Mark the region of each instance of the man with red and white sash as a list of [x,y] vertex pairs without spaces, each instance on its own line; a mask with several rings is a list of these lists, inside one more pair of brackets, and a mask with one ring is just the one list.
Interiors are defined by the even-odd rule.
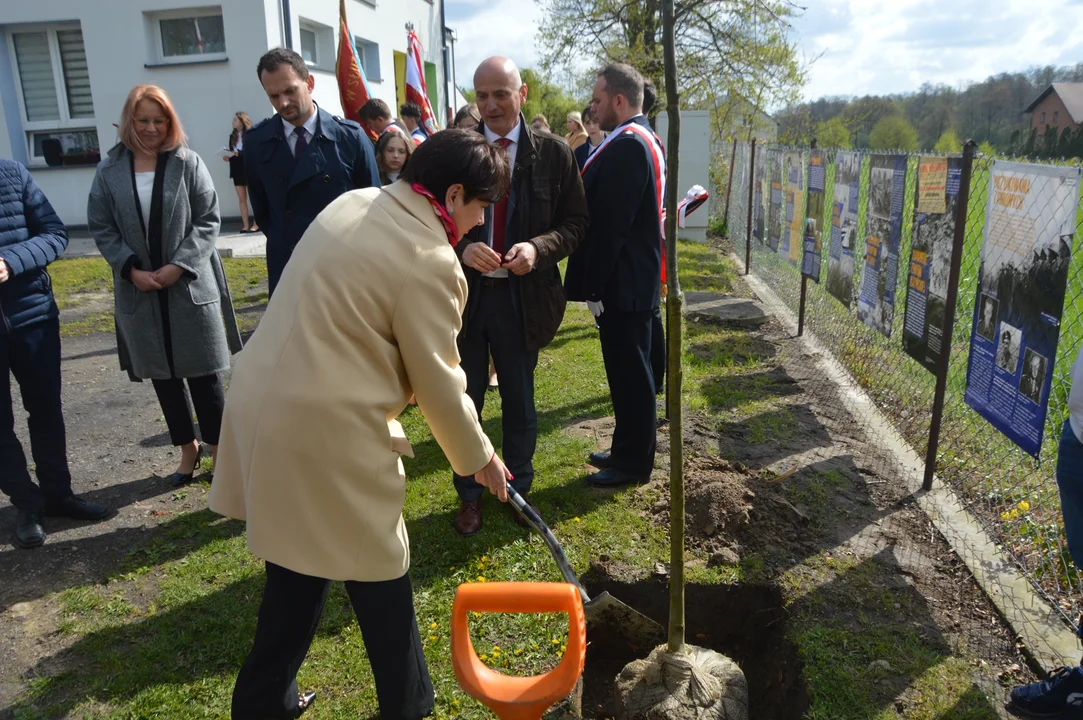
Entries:
[[589,462],[601,471],[586,477],[590,485],[609,487],[648,482],[654,465],[656,429],[655,385],[651,363],[652,320],[660,305],[661,250],[661,211],[664,194],[665,164],[663,152],[642,111],[644,79],[635,69],[622,63],[607,66],[597,77],[590,106],[602,129],[611,133],[583,166],[583,180],[592,221],[583,241],[569,260],[565,281],[568,300],[585,301],[598,321],[604,362],[613,402],[616,424],[610,453],[591,453]]

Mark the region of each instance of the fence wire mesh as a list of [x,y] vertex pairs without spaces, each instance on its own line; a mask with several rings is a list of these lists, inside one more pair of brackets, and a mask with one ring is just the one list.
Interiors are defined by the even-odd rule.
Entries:
[[[1083,582],[1067,551],[1055,473],[1058,443],[1067,414],[1070,369],[1083,337],[1083,253],[1073,252],[1081,221],[1079,192],[1057,192],[1052,177],[1035,180],[1050,185],[1033,189],[1040,205],[1030,214],[1046,221],[1007,234],[1049,238],[1041,249],[994,242],[982,254],[989,203],[994,159],[980,155],[974,158],[970,179],[964,242],[936,473],[1006,554],[1068,623],[1075,625],[1083,603]],[[926,456],[937,376],[904,351],[904,326],[909,282],[919,161],[933,154],[865,153],[858,160],[851,154],[831,149],[821,151],[827,164],[824,213],[821,219],[823,282],[808,281],[804,332],[816,335],[921,457]],[[753,164],[750,145],[738,145],[729,200],[728,233],[740,257],[751,243],[751,270],[797,314],[802,281],[800,259],[795,262],[785,235],[803,224],[787,211],[787,164],[798,149],[757,145]],[[1048,410],[1033,457],[966,403],[967,375],[975,331],[990,340],[999,369],[1012,368],[1020,396],[1028,392],[1040,400],[1051,360],[1030,349],[1022,352],[1021,334],[1051,332],[1055,358],[1048,390]],[[893,169],[903,179],[901,232],[894,257],[881,256],[880,285],[866,295],[864,313],[858,313],[865,277],[866,233],[886,232],[884,207],[892,198],[872,197],[871,176]],[[1045,317],[1045,329],[989,325],[986,294],[1030,317]],[[834,218],[835,203],[847,195],[845,185],[849,179],[857,179],[856,219]],[[841,227],[841,251],[833,263],[828,249],[833,221]],[[993,217],[994,235],[1005,232],[1006,217]],[[884,301],[891,280],[895,289],[892,306]],[[752,211],[753,237],[747,237],[748,212]],[[808,151],[801,158],[807,188]],[[792,209],[803,214],[803,194]],[[770,206],[772,189],[782,208]],[[755,197],[751,209],[748,202],[750,186]],[[1062,297],[1057,283],[1067,283]],[[926,242],[922,230],[916,242]]]

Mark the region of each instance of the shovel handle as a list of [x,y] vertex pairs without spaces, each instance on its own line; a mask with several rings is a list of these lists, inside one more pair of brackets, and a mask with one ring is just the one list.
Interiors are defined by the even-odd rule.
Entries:
[[[586,650],[586,631],[583,605],[575,588],[565,583],[505,583],[461,584],[456,593],[452,610],[451,633],[451,656],[456,679],[466,693],[490,707],[503,720],[540,720],[545,710],[571,693],[583,670]],[[557,666],[543,675],[531,677],[517,677],[504,675],[486,666],[477,655],[471,641],[468,623],[468,612],[535,613],[568,613],[568,640],[563,657]]]
[[575,587],[579,592],[584,605],[590,602],[590,598],[579,581],[559,542],[546,524],[537,513],[510,484],[506,483],[509,501],[513,506],[534,530],[541,536],[557,565],[564,580]]

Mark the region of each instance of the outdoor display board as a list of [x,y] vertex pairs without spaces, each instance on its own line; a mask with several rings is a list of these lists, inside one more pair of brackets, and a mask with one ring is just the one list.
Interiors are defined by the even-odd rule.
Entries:
[[836,171],[833,198],[831,237],[828,265],[827,291],[847,307],[851,305],[853,295],[854,261],[854,251],[857,238],[860,182],[861,154],[856,152],[839,151],[836,156]]
[[956,203],[959,195],[962,169],[962,158],[921,157],[918,166],[917,186],[903,336],[904,350],[930,371],[936,374],[940,357],[954,235]]
[[783,205],[783,183],[782,150],[771,150],[768,154],[768,164],[770,193],[769,197],[767,234],[769,247],[773,252],[777,252],[783,231],[784,220]]
[[761,153],[761,158],[754,169],[753,236],[762,244],[766,242],[765,231],[765,202],[770,193],[765,192],[766,176],[766,167],[768,163],[768,153]]
[[786,151],[783,157],[783,173],[785,180],[784,192],[785,196],[785,226],[782,231],[780,244],[777,251],[780,255],[794,266],[800,268],[802,255],[803,239],[804,196],[803,181],[804,177],[802,152]]
[[865,240],[866,244],[861,290],[858,300],[858,317],[865,324],[878,330],[886,337],[890,337],[894,316],[906,179],[907,157],[903,155],[871,155],[870,178]]
[[818,283],[821,275],[823,226],[824,220],[827,163],[825,154],[819,150],[812,150],[809,157],[806,203],[806,218],[804,224],[804,248],[801,268],[803,274]]
[[965,399],[968,404],[1023,450],[1037,458],[1041,446],[1072,251],[1080,186],[1080,169],[1021,164],[996,160],[993,166],[989,185],[978,288],[975,303]]

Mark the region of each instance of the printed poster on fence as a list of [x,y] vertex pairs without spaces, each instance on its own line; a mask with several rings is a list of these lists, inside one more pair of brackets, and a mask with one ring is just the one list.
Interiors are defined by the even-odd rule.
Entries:
[[761,154],[761,158],[754,168],[754,212],[753,235],[761,244],[765,243],[765,199],[766,195],[765,190],[766,174],[765,169],[767,162],[766,154]]
[[785,226],[782,231],[781,242],[777,250],[779,255],[796,267],[800,269],[803,243],[804,193],[803,188],[803,158],[801,152],[787,151],[783,158],[783,172],[785,180]]
[[1037,457],[1041,446],[1072,251],[1080,186],[1081,169],[1031,165],[998,161],[993,164],[984,229],[979,281],[975,304],[965,399],[968,404],[1026,452]]
[[962,158],[923,157],[919,159],[915,214],[913,228],[909,274],[907,286],[903,343],[905,351],[931,372],[936,373],[940,357],[952,252],[955,230],[955,208],[960,189]]
[[769,166],[769,177],[770,191],[768,211],[768,245],[772,252],[778,251],[784,223],[782,154],[781,150],[770,150],[768,154]]
[[870,162],[870,179],[866,229],[865,259],[858,305],[858,317],[865,324],[880,331],[885,337],[890,337],[894,318],[906,177],[907,157],[903,155],[872,155]]
[[826,175],[826,157],[822,151],[812,150],[809,157],[807,194],[806,199],[806,218],[804,224],[804,246],[802,264],[802,273],[816,282],[820,281],[822,258],[822,242],[825,205]]
[[853,299],[854,260],[858,226],[861,157],[860,153],[839,151],[836,156],[836,173],[834,189],[830,248],[829,253],[827,291],[849,308]]

